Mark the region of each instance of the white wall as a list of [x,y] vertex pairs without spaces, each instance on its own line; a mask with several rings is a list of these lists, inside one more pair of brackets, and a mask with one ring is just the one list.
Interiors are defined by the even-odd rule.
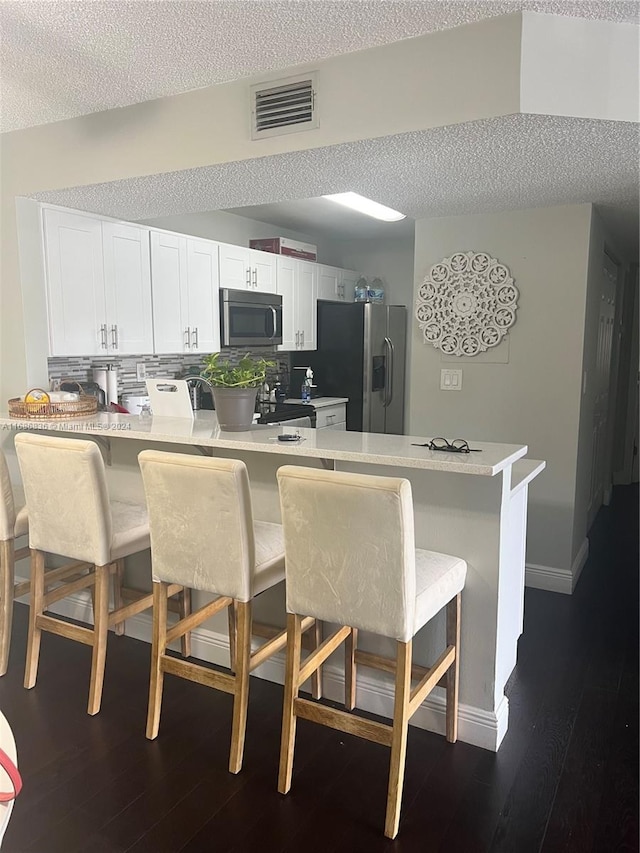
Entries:
[[575,205],[480,215],[423,220],[416,222],[415,263],[415,291],[433,263],[457,251],[484,250],[509,266],[520,293],[517,320],[506,341],[489,356],[493,361],[470,359],[458,362],[464,373],[461,392],[440,391],[440,368],[457,366],[443,360],[439,351],[424,342],[416,322],[412,320],[409,425],[412,434],[528,444],[530,457],[547,460],[547,470],[531,485],[527,563],[566,576],[571,570],[584,326],[591,205]]
[[327,238],[270,225],[259,221],[222,211],[209,211],[200,213],[175,215],[146,220],[139,220],[142,224],[236,245],[249,246],[249,239],[282,236],[317,245],[319,262],[335,265],[339,265],[339,249],[334,242]]
[[521,112],[637,122],[640,118],[640,108],[638,75],[639,29],[636,25],[600,20],[523,12],[521,87]]

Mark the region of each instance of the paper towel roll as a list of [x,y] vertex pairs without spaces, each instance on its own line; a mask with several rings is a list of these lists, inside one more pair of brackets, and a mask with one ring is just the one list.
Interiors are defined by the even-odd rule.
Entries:
[[107,368],[93,368],[92,371],[93,381],[98,384],[103,391],[105,395],[105,401],[107,398]]
[[116,368],[111,368],[106,371],[107,391],[107,404],[118,403],[118,392],[117,388],[118,372]]

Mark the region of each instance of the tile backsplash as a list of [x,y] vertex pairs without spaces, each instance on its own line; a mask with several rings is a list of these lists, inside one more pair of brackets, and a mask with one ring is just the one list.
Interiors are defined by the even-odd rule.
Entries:
[[[62,379],[74,379],[80,381],[92,380],[92,368],[114,365],[118,372],[118,394],[146,394],[145,382],[137,379],[137,364],[144,363],[147,378],[175,378],[179,374],[184,374],[187,368],[195,368],[195,372],[199,373],[203,365],[202,358],[191,354],[173,354],[171,355],[147,355],[118,357],[107,359],[99,357],[61,357],[48,359],[48,368],[50,384],[54,388]],[[261,347],[257,349],[231,347],[222,349],[222,356],[233,363],[239,360],[245,353],[250,352],[277,363],[269,372],[268,379],[278,373],[287,378],[289,371],[289,354]]]

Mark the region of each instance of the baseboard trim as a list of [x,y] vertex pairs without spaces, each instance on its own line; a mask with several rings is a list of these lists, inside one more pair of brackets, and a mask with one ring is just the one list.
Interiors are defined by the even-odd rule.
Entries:
[[[508,698],[504,697],[495,712],[460,703],[458,728],[459,740],[496,752],[508,728]],[[357,685],[358,708],[388,717],[393,716],[393,688],[391,680],[382,675],[377,678],[370,675],[373,671],[361,669],[358,674]],[[229,666],[228,637],[224,634],[201,627],[192,632],[192,652],[195,657],[222,666]],[[444,691],[437,687],[420,707],[411,720],[411,725],[444,735],[446,714]],[[67,617],[86,622],[92,621],[89,595],[77,593],[51,606],[51,611]],[[325,698],[340,702],[344,700],[344,675],[340,668],[332,665],[325,665],[323,683]],[[256,676],[280,684],[284,684],[285,658],[281,652],[253,671]],[[151,616],[149,612],[134,616],[126,622],[126,636],[151,643]],[[179,651],[179,640],[172,647]]]
[[572,575],[572,593],[575,589],[589,555],[589,541],[586,536],[573,562],[571,571]]
[[578,552],[570,570],[529,563],[525,567],[525,586],[538,589],[572,595],[588,557],[589,551],[589,540],[585,538]]

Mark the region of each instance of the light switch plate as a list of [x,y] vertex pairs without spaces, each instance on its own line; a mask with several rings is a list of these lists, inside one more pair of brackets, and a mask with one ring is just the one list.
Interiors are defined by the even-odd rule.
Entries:
[[462,387],[462,369],[441,369],[441,379],[440,386],[441,390],[454,391],[460,391]]
[[139,363],[136,363],[136,377],[138,381],[146,380],[146,365],[143,361]]

